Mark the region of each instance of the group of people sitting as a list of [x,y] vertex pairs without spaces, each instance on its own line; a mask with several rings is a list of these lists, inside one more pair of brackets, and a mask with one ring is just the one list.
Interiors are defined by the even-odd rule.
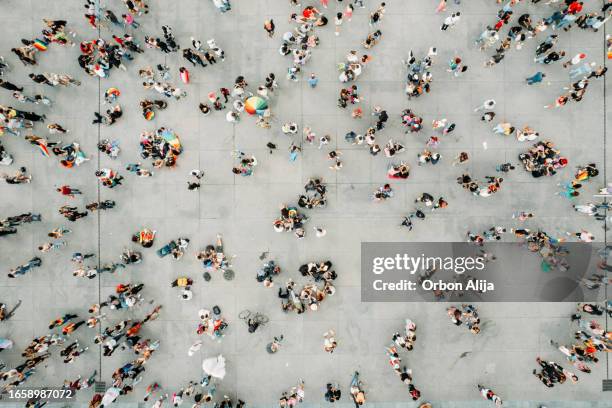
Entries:
[[273,224],[274,230],[278,232],[289,231],[295,231],[295,234],[298,239],[305,237],[305,231],[303,227],[304,223],[309,219],[305,215],[300,213],[296,207],[290,207],[284,204],[281,208],[281,216],[275,220]]
[[485,187],[481,187],[478,182],[472,179],[470,175],[464,174],[457,178],[457,183],[461,185],[465,189],[469,191],[474,195],[484,197],[488,197],[495,193],[499,191],[504,178],[491,176],[486,176],[487,186]]
[[[295,288],[295,283],[292,279],[286,283],[285,288],[279,288],[278,296],[282,299],[281,306],[283,311],[288,311],[292,310],[299,314],[303,313],[308,309],[314,311],[318,310],[320,303],[329,295],[334,295],[336,290],[332,283],[337,277],[336,272],[332,269],[332,265],[331,261],[326,261],[322,262],[313,262],[300,266],[300,272],[302,276],[314,278],[315,283],[306,284],[298,294]],[[322,288],[317,285],[321,280],[325,283]]]
[[[313,179],[309,179],[308,183],[305,186],[305,194],[300,195],[298,199],[298,206],[302,208],[312,209],[319,207],[325,207],[327,203],[325,196],[326,192],[326,186],[319,177]],[[314,192],[310,195],[308,193],[310,192]]]
[[467,304],[462,304],[460,308],[453,306],[447,308],[447,312],[453,324],[460,326],[464,324],[467,326],[471,333],[476,334],[480,333],[480,321],[477,310],[473,305]]
[[197,253],[196,258],[200,261],[202,261],[203,267],[208,270],[204,273],[204,277],[207,281],[211,279],[210,273],[207,271],[221,271],[225,272],[231,266],[230,261],[231,259],[226,256],[224,252],[222,240],[220,235],[217,235],[216,245],[210,245],[206,246],[205,250]]
[[262,283],[264,287],[273,287],[273,277],[281,273],[281,268],[272,260],[269,261],[264,263],[262,267],[258,270],[256,277],[257,281]]

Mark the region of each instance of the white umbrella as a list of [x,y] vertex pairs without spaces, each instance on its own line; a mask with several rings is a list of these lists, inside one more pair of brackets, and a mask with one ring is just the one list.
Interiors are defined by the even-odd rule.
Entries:
[[225,359],[222,355],[218,355],[220,356],[205,359],[202,364],[202,367],[205,373],[211,376],[216,378],[223,379],[226,373],[225,366]]

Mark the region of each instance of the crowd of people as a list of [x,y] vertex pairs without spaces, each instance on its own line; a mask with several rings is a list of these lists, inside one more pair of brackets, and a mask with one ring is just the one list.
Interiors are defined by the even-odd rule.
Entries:
[[[550,344],[565,356],[566,362],[582,373],[588,374],[592,372],[592,366],[599,362],[598,354],[608,352],[610,348],[610,333],[605,330],[601,323],[594,319],[585,318],[584,314],[594,316],[601,316],[606,313],[611,313],[609,301],[607,308],[597,304],[582,303],[577,305],[577,312],[571,315],[570,319],[575,328],[573,335],[576,342],[570,345],[564,345],[551,339]],[[534,369],[533,374],[547,387],[551,388],[558,384],[563,384],[568,380],[575,385],[579,380],[579,376],[554,361],[546,361],[538,356],[536,361],[540,367],[540,371]]]
[[[330,260],[321,262],[311,262],[300,266],[299,271],[302,276],[307,278],[311,278],[314,282],[305,284],[300,291],[295,288],[296,283],[291,279],[286,282],[284,288],[279,288],[278,296],[281,300],[281,309],[286,312],[291,311],[301,314],[308,310],[317,311],[321,303],[328,296],[332,296],[337,292],[333,282],[338,276],[334,269],[332,269],[333,264]],[[318,283],[322,281],[323,283],[322,288]]]
[[[170,25],[161,25],[161,32],[146,32],[143,24],[153,13],[146,0],[123,0],[123,6],[85,0],[84,15],[87,33],[77,31],[78,22],[44,19],[42,33],[10,50],[24,71],[14,68],[8,58],[0,57],[0,89],[17,107],[0,103],[0,136],[25,142],[46,158],[54,156],[62,168],[74,170],[94,158],[83,151],[78,141],[64,142],[55,138],[72,136],[66,124],[46,122],[55,112],[56,102],[38,90],[66,93],[80,93],[84,82],[98,81],[102,101],[90,124],[101,129],[126,121],[133,107],[122,104],[129,91],[112,86],[114,79],[136,69],[144,92],[155,92],[159,99],[145,95],[136,99],[145,124],[158,119],[185,101],[192,78],[225,61],[226,54],[213,37],[204,42],[190,36],[188,44],[183,44]],[[405,155],[408,137],[423,145],[414,159],[421,172],[447,162],[439,147],[463,130],[454,121],[436,112],[430,127],[423,117],[425,110],[405,107],[398,116],[375,102],[358,83],[377,58],[378,44],[393,38],[384,27],[387,3],[372,4],[366,0],[306,1],[291,0],[290,29],[282,34],[279,54],[291,60],[286,72],[286,85],[280,86],[273,72],[254,87],[240,74],[232,83],[209,92],[197,108],[204,117],[224,110],[227,123],[238,126],[248,114],[256,127],[279,130],[290,140],[289,159],[293,163],[306,154],[302,144],[320,145],[308,153],[330,159],[332,171],[340,171],[346,165],[331,134],[291,121],[278,123],[271,110],[286,86],[305,81],[312,92],[318,92],[319,75],[306,69],[322,44],[325,30],[343,38],[357,8],[368,9],[365,36],[354,40],[363,50],[351,49],[337,65],[337,106],[355,125],[343,137],[350,145],[366,147],[374,160],[388,159],[385,176],[394,183],[411,178],[410,161]],[[103,359],[120,350],[131,357],[111,373],[107,389],[88,395],[90,408],[106,408],[123,396],[134,393],[162,340],[149,323],[159,317],[163,308],[144,291],[145,284],[134,280],[119,284],[86,311],[67,311],[51,321],[44,335],[34,337],[10,366],[0,362],[0,396],[29,384],[30,376],[45,376],[45,368],[52,358],[71,365],[98,346]],[[524,74],[527,87],[545,83],[553,69],[567,71],[568,85],[548,108],[560,108],[588,97],[589,83],[606,75],[607,67],[585,52],[570,54],[563,39],[574,26],[585,32],[598,32],[612,16],[610,0],[589,11],[583,1],[549,0],[541,19],[517,11],[522,3],[541,3],[537,0],[506,0],[494,19],[475,40],[476,47],[488,54],[483,65],[494,70],[512,50],[522,51],[533,38],[537,40],[533,62],[538,72]],[[152,225],[124,235],[137,249],[127,247],[105,263],[95,249],[65,257],[73,232],[88,220],[72,224],[96,211],[110,210],[123,203],[110,199],[86,200],[83,190],[86,177],[109,189],[136,182],[124,178],[116,168],[101,167],[99,158],[97,169],[83,174],[83,185],[70,185],[62,179],[52,188],[67,201],[56,210],[72,226],[57,225],[32,247],[38,256],[24,256],[22,265],[5,265],[10,282],[19,282],[25,274],[43,272],[52,251],[71,260],[72,277],[94,279],[105,273],[119,277],[144,259],[158,242]],[[505,118],[490,128],[495,137],[515,136],[517,141],[534,143],[516,158],[520,164],[503,160],[481,180],[462,170],[456,183],[477,197],[493,197],[520,166],[535,179],[556,175],[570,163],[551,140],[540,140],[540,132],[528,125],[517,127]],[[255,279],[268,289],[282,276],[288,276],[277,292],[282,312],[301,314],[320,310],[325,299],[336,294],[339,276],[330,260],[308,262],[291,271],[269,258],[257,271]],[[597,318],[612,313],[612,304],[583,303],[570,318],[575,327],[573,345],[549,341],[577,371],[588,374],[612,347],[612,335]],[[584,228],[559,237],[540,229],[494,225],[480,233],[467,231],[465,240],[480,247],[510,236],[542,258],[542,271],[569,269],[562,243],[571,240],[590,244],[596,235]],[[220,355],[203,361],[203,377],[173,391],[153,381],[146,387],[144,402],[151,401],[155,408],[171,405],[177,408],[187,400],[195,408],[211,403],[217,408],[245,407],[248,402],[215,392],[225,373],[225,359]],[[291,232],[300,240],[306,237],[305,223],[328,208],[328,178],[307,174],[308,182],[294,204],[282,204],[272,227],[276,232]],[[140,159],[148,161],[155,172],[136,161],[128,163],[124,170],[142,178],[154,177],[163,167],[176,168],[184,148],[177,132],[163,125],[154,130],[144,130],[139,135]],[[558,184],[558,195],[571,200],[571,209],[600,221],[606,220],[612,187],[604,186],[599,192],[604,201],[581,203],[585,186],[599,176],[598,164],[588,158],[587,165],[578,165],[572,179]],[[408,101],[432,92],[436,58],[443,50],[431,45],[421,57],[411,49],[402,64],[406,71],[404,93]],[[404,353],[415,349],[417,323],[406,318],[403,332],[394,332],[385,350],[393,372],[407,388],[407,398],[418,401],[422,392],[413,385],[413,370],[403,363]],[[206,283],[219,274],[229,281],[236,277],[220,233],[214,243],[194,252]],[[189,346],[188,355],[193,357],[209,340],[222,341],[232,321],[216,306],[198,311],[197,335],[208,335]],[[16,191],[38,180],[7,148],[13,143],[1,141],[0,164],[9,168],[12,174],[0,173],[8,188]],[[444,196],[422,191],[414,201],[415,209],[402,219],[401,226],[412,231],[414,220],[424,220],[432,212],[450,206]],[[7,241],[15,234],[31,234],[44,217],[39,213],[25,212],[0,219],[0,238]],[[47,72],[45,57],[57,46],[76,48],[76,64],[85,72],[79,78],[64,72]],[[539,368],[532,374],[547,387],[578,381],[578,376],[557,362],[537,357]],[[452,323],[479,335],[482,326],[476,305],[464,304],[446,308]],[[447,0],[441,0],[435,12],[442,14],[440,30],[451,37],[464,17],[458,0],[447,13]],[[232,175],[256,179],[257,157],[234,148]],[[192,300],[197,278],[186,269],[168,280],[182,302]],[[179,261],[189,249],[190,238],[182,235],[154,250],[158,257]],[[106,379],[95,369],[64,380],[62,388],[81,392]],[[124,154],[121,139],[112,137],[97,139],[98,153],[116,164]],[[305,401],[305,382],[301,379],[278,399],[279,407],[293,407]],[[603,273],[585,277],[580,284],[591,291],[608,285],[605,273],[612,270],[605,253],[598,266]],[[472,72],[463,54],[454,51],[446,68],[453,81]],[[348,391],[357,408],[365,403],[366,393],[358,371],[354,372]],[[495,99],[488,99],[473,110],[485,124],[499,118]],[[384,182],[370,196],[382,206],[396,195],[398,186]],[[330,404],[342,400],[342,385],[330,380],[321,396]],[[0,303],[0,324],[14,317],[23,301]],[[323,334],[323,350],[331,355],[341,345],[333,328]],[[205,173],[197,168],[190,173],[187,189],[197,194]],[[263,314],[247,312],[244,316],[250,334],[264,323]],[[502,399],[492,390],[479,384],[475,386],[482,397],[501,407]],[[232,18],[230,0],[210,0],[224,18]],[[451,166],[479,161],[476,154],[461,151]],[[279,352],[286,335],[278,335],[265,348],[270,355]],[[270,17],[263,24],[267,41],[275,38],[276,24]],[[0,339],[0,351],[15,348],[10,332]],[[134,65],[144,52],[156,63],[135,69]],[[532,212],[518,211],[512,222],[534,220]],[[183,64],[174,75],[166,62],[174,56]],[[46,402],[35,398],[26,402],[28,408],[41,408]],[[313,226],[316,238],[323,238],[328,231],[322,226]],[[266,145],[272,155],[277,146],[270,141]],[[393,132],[394,136],[381,142],[382,135]],[[302,278],[292,279],[290,273],[297,271]],[[612,39],[606,38],[607,49],[612,50]],[[21,72],[22,80],[10,78]],[[176,75],[181,87],[171,80]],[[426,401],[420,408],[432,408]]]

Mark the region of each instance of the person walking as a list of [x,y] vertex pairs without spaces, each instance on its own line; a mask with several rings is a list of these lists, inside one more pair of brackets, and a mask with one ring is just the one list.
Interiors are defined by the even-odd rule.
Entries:
[[536,84],[542,82],[542,81],[546,76],[546,74],[540,71],[539,71],[530,77],[526,78],[527,84],[530,85]]

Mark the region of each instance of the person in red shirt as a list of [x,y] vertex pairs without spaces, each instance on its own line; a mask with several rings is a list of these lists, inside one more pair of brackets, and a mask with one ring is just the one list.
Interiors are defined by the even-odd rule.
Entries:
[[221,87],[223,88],[220,88],[220,91],[225,100],[225,103],[229,102],[228,101],[228,97],[230,96],[230,92],[229,89],[225,88]]
[[583,2],[582,2],[575,1],[570,4],[569,5],[567,11],[570,14],[575,14],[580,12],[583,8]]
[[55,190],[59,192],[63,195],[68,196],[72,198],[76,195],[79,194],[83,194],[80,190],[69,187],[71,186],[64,185],[60,187]]
[[137,335],[140,330],[142,326],[142,322],[139,322],[135,323],[128,329],[126,333],[128,337],[131,337]]
[[62,334],[64,335],[68,335],[72,333],[77,330],[80,326],[86,323],[87,322],[83,320],[75,323],[71,323],[66,326],[62,329]]

